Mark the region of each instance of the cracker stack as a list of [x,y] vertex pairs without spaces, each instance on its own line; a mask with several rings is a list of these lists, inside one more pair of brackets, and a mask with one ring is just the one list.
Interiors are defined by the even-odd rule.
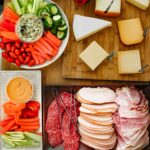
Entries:
[[118,108],[118,107],[114,102],[116,96],[115,92],[110,89],[106,88],[81,88],[76,95],[77,100],[81,103],[80,111],[80,115],[78,118],[78,130],[80,134],[81,138],[80,139],[81,143],[82,143],[92,148],[97,149],[102,149],[100,150],[107,149],[113,149],[116,144],[116,137],[115,130],[113,126],[113,121],[112,114],[116,112]]

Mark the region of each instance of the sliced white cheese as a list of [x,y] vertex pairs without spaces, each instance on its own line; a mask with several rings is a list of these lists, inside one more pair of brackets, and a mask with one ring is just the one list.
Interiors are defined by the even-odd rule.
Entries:
[[108,57],[109,54],[95,41],[93,41],[79,56],[84,62],[85,63],[92,69],[90,70],[95,70],[97,66],[101,63],[102,63],[103,60],[107,57]]
[[77,41],[81,40],[99,31],[103,30],[103,29],[111,26],[113,24],[109,21],[108,21],[100,19],[89,17],[82,16],[78,15],[74,15],[73,28],[74,33],[76,40]]
[[148,0],[125,0],[128,2],[139,8],[143,10],[145,10],[149,7],[150,1]]

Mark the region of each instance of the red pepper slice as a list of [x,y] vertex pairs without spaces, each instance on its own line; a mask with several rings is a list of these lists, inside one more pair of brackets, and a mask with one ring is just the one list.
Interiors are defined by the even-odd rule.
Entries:
[[5,29],[11,32],[15,32],[15,24],[5,21],[1,22],[0,26]]

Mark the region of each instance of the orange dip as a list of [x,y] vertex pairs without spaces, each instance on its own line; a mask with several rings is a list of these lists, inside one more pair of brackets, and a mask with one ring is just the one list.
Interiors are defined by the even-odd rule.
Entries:
[[25,103],[32,97],[33,93],[33,87],[29,80],[26,79],[22,77],[16,77],[9,81],[8,85],[7,83],[6,93],[7,91],[7,95],[10,101],[16,104],[23,103]]

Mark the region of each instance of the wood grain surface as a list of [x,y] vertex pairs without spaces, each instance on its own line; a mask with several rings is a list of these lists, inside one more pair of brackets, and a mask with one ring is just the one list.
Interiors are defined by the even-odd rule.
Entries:
[[[105,81],[95,80],[91,80],[81,79],[83,80],[77,79],[66,79],[62,77],[62,69],[65,69],[62,64],[65,59],[62,58],[67,56],[66,55],[68,52],[70,48],[70,47],[69,43],[68,46],[65,51],[65,54],[60,57],[56,62],[42,69],[40,69],[42,72],[42,84],[43,86],[48,85],[101,85],[99,84],[106,85],[110,85],[114,83],[113,81]],[[68,18],[71,16],[73,17],[74,16],[70,14],[70,7],[73,5],[75,7],[73,4],[73,0],[58,0],[54,0],[63,10],[66,14]],[[2,62],[2,70],[22,70],[21,68],[14,66],[14,65],[7,62],[3,59]],[[136,82],[115,82],[115,84],[133,84]],[[81,11],[82,9],[86,9],[87,7],[87,5],[81,8],[77,7],[76,8],[76,9]],[[6,3],[10,0],[5,0],[5,6],[6,4]],[[71,21],[69,20],[70,25],[71,25]],[[138,83],[141,84],[143,83]],[[70,2],[72,1],[72,3]],[[71,36],[73,36],[72,34]]]
[[[95,0],[91,0],[88,4],[80,8],[75,5],[72,1],[73,0],[68,0],[67,5],[65,10],[67,9],[66,13],[69,19],[71,31],[69,43],[64,55],[63,60],[63,65],[62,69],[63,77],[68,78],[88,79],[103,80],[108,80],[131,81],[150,81],[150,31],[149,33],[143,42],[139,44],[131,46],[126,46],[121,43],[119,37],[118,30],[117,21],[123,19],[137,18],[140,17],[142,22],[143,28],[150,26],[150,6],[148,10],[144,11],[141,10],[128,3],[123,0],[122,0],[122,4],[121,15],[119,18],[112,18],[114,19],[98,17],[94,15],[95,4]],[[149,68],[142,74],[126,75],[119,75],[118,72],[118,67],[117,54],[112,60],[112,61],[105,60],[95,71],[91,71],[82,61],[78,56],[93,40],[95,40],[106,50],[110,53],[113,50],[117,51],[126,50],[130,50],[139,49],[141,55],[142,65],[149,64]],[[86,16],[95,17],[112,21],[112,27],[104,29],[104,30],[97,33],[81,41],[77,42],[75,40],[73,33],[72,25],[73,19],[74,14],[78,14]],[[66,5],[65,2],[64,0],[64,5]]]

